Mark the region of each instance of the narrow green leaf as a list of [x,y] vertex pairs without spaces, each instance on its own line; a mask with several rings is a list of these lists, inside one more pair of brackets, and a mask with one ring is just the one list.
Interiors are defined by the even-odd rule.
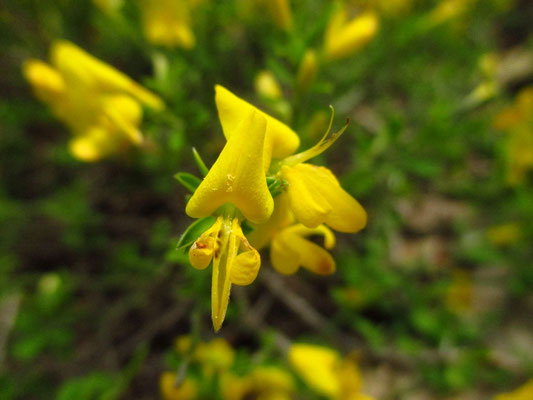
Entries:
[[191,246],[198,237],[209,228],[213,225],[216,219],[212,215],[207,217],[201,218],[193,222],[184,232],[181,236],[177,244],[177,251]]
[[197,188],[200,184],[201,183],[201,179],[189,173],[184,172],[180,172],[174,175],[175,180],[176,179],[185,187],[192,193],[194,193]]
[[200,171],[204,177],[206,176],[209,170],[204,162],[201,157],[197,150],[193,146],[192,150],[195,161]]

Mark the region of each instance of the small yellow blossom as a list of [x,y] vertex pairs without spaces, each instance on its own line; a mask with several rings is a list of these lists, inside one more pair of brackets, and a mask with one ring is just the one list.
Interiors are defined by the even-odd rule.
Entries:
[[533,87],[527,87],[519,92],[514,103],[503,110],[498,114],[493,122],[494,128],[504,131],[508,134],[506,140],[507,176],[507,180],[512,186],[522,182],[527,172],[533,168]]
[[235,351],[225,339],[221,338],[216,338],[208,342],[198,342],[192,350],[191,347],[193,344],[190,335],[184,335],[176,339],[175,344],[175,348],[179,354],[191,354],[191,359],[199,363],[203,368],[204,374],[207,376],[211,376],[215,371],[219,372],[227,370],[232,366],[235,358]]
[[278,82],[271,71],[263,70],[256,75],[255,82],[255,89],[258,94],[263,97],[269,99],[280,99],[282,96],[282,91],[280,86]]
[[462,269],[455,269],[452,273],[452,281],[446,294],[446,304],[449,310],[458,314],[464,314],[471,310],[472,306],[473,287],[471,274],[467,271]]
[[296,80],[298,89],[304,92],[312,84],[316,76],[318,69],[318,57],[315,50],[309,48],[305,53],[299,67]]
[[287,31],[291,31],[293,24],[292,13],[289,0],[262,0],[265,1],[269,9],[273,19],[276,25],[280,28]]
[[465,14],[472,6],[477,0],[441,0],[439,4],[430,12],[427,18],[430,25],[433,26],[438,25],[457,18]]
[[98,7],[102,12],[109,14],[111,14],[117,11],[123,6],[124,2],[124,0],[93,0],[94,5]]
[[156,109],[161,109],[164,105],[159,98],[120,72],[93,57],[70,42],[60,40],[53,43],[50,56],[51,66],[39,60],[31,59],[23,64],[23,74],[33,87],[36,96],[49,105],[54,115],[68,126],[74,135],[69,145],[72,154],[83,161],[94,161],[119,152],[131,144],[140,144],[144,140],[139,128],[142,117],[141,103]]
[[520,387],[511,392],[499,394],[495,396],[493,400],[529,400],[533,399],[533,379],[531,379]]
[[379,25],[378,17],[374,11],[367,11],[348,21],[346,9],[342,8],[333,14],[328,25],[325,35],[324,51],[326,60],[335,60],[347,57],[355,53],[363,47],[376,35]]
[[192,2],[185,0],[139,0],[140,12],[145,35],[150,42],[156,45],[161,45],[169,47],[179,46],[189,50],[194,47],[196,43],[195,36],[191,28],[191,12],[196,2]]
[[178,387],[175,386],[176,380],[176,374],[172,372],[168,371],[162,374],[160,378],[160,389],[162,400],[192,400],[196,399],[197,391],[197,382],[190,378],[186,378]]
[[361,393],[362,378],[354,356],[350,356],[342,358],[338,352],[329,348],[325,347],[307,344],[293,344],[289,351],[289,361],[294,370],[310,388],[332,400],[370,400],[373,398]]
[[486,234],[488,241],[497,246],[502,246],[510,244],[515,243],[521,238],[522,232],[520,226],[516,223],[504,223],[506,224],[497,225],[490,228],[486,231]]
[[291,400],[291,394],[294,390],[294,384],[292,376],[286,370],[273,366],[264,366],[255,368],[252,372],[244,376],[239,376],[229,373],[222,375],[220,385],[223,400],[245,400],[249,398],[256,398],[262,400]]

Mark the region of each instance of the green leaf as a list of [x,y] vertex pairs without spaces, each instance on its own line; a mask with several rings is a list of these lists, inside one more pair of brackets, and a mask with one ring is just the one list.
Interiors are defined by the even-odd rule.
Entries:
[[196,149],[196,148],[193,147],[192,150],[195,161],[200,171],[204,177],[206,176],[209,170],[208,169],[206,165],[203,161],[200,155]]
[[192,223],[185,231],[180,238],[177,244],[177,251],[191,246],[198,237],[209,228],[213,225],[216,219],[212,215],[207,217],[201,218]]
[[175,180],[176,179],[186,188],[193,193],[194,193],[197,188],[200,184],[201,183],[201,179],[189,173],[184,172],[180,172],[174,175]]

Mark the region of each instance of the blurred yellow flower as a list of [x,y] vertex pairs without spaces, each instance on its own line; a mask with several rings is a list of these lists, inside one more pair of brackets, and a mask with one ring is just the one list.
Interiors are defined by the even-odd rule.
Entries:
[[471,275],[468,271],[461,269],[455,269],[452,273],[452,281],[446,293],[446,304],[449,310],[458,314],[463,314],[471,310],[472,305],[473,287]]
[[318,393],[332,400],[371,400],[371,397],[361,393],[362,378],[354,356],[348,356],[343,359],[337,351],[329,348],[315,345],[305,344],[293,344],[289,351],[289,361],[294,370],[302,379],[307,385]]
[[99,9],[105,13],[110,14],[114,13],[122,7],[124,3],[124,0],[93,0],[93,2]]
[[294,390],[294,384],[292,376],[286,370],[273,366],[256,367],[252,372],[244,376],[238,376],[231,373],[227,373],[221,376],[220,382],[222,397],[225,400],[245,400],[251,398],[262,400],[291,400],[291,394]]
[[260,0],[266,2],[275,23],[278,27],[289,32],[292,28],[293,24],[292,13],[289,0]]
[[430,12],[427,18],[429,24],[433,26],[441,24],[459,17],[466,13],[472,6],[477,0],[441,0],[439,4]]
[[296,80],[298,89],[304,92],[312,84],[316,76],[318,69],[318,58],[315,50],[309,48],[304,55],[299,67]]
[[506,140],[507,174],[507,182],[513,186],[522,182],[527,172],[533,168],[533,87],[527,87],[519,92],[514,103],[503,110],[496,116],[493,122],[493,126],[497,129],[504,131],[508,134]]
[[280,99],[282,96],[282,91],[280,86],[278,82],[271,71],[263,70],[259,71],[255,78],[255,89],[258,94],[263,97],[269,99]]
[[32,86],[37,97],[49,105],[54,115],[69,127],[74,135],[69,147],[73,155],[83,161],[95,161],[121,151],[129,145],[142,143],[143,137],[138,128],[142,118],[142,110],[140,102],[155,109],[163,109],[163,103],[157,96],[142,87],[125,75],[106,64],[98,60],[70,42],[59,40],[52,44],[50,55],[51,65],[35,59],[27,60],[23,66],[23,74]]
[[504,223],[506,224],[497,225],[492,227],[487,230],[486,234],[488,241],[495,245],[499,246],[503,246],[509,244],[515,243],[522,237],[522,232],[520,226],[516,223]]
[[178,46],[186,49],[190,49],[194,47],[196,42],[195,36],[191,27],[191,13],[197,3],[185,0],[139,0],[142,22],[146,38],[153,44],[171,47]]
[[172,372],[168,371],[163,373],[160,377],[160,390],[161,396],[163,400],[192,400],[196,399],[197,391],[197,382],[190,378],[186,378],[178,387],[175,387],[176,378],[176,374]]
[[324,52],[326,60],[335,60],[347,57],[354,54],[363,47],[376,35],[379,25],[378,17],[374,11],[367,11],[349,20],[346,9],[341,8],[332,15],[325,33],[324,46]]
[[233,364],[235,356],[235,352],[228,342],[222,338],[216,338],[208,342],[200,342],[195,345],[194,349],[191,349],[192,341],[190,335],[185,335],[176,339],[175,343],[175,347],[178,353],[183,354],[191,353],[191,359],[202,365],[205,376],[211,376],[215,372],[220,372],[229,369]]
[[493,400],[529,400],[533,399],[533,379],[531,379],[520,387],[511,392],[505,393],[500,394],[495,396]]

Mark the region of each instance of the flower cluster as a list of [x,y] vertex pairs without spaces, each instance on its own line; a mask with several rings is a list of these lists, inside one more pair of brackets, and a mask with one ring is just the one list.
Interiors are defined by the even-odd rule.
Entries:
[[142,117],[142,104],[158,110],[164,107],[163,102],[155,95],[112,67],[98,60],[70,42],[61,40],[53,43],[50,52],[51,65],[36,59],[27,60],[23,67],[23,74],[33,87],[35,94],[39,99],[48,104],[53,114],[71,130],[74,136],[69,144],[70,151],[77,158],[84,161],[95,161],[121,151],[131,144],[140,145],[144,140],[139,128]]
[[[313,392],[330,400],[372,400],[373,398],[361,392],[362,376],[353,353],[343,357],[335,350],[327,347],[301,343],[291,344],[286,351],[288,368],[281,365],[267,364],[256,365],[243,371],[241,366],[236,368],[235,351],[225,339],[219,338],[206,342],[195,342],[187,335],[176,339],[174,356],[179,356],[180,365],[177,373],[168,370],[160,376],[160,389],[163,400],[192,400],[204,398],[219,398],[225,400],[243,400],[253,398],[265,400],[291,400],[296,393],[296,379],[292,372]],[[219,397],[214,394],[215,390],[221,393]],[[199,382],[208,382],[202,386]]]
[[[227,141],[221,153],[202,181],[192,188],[193,193],[186,206],[186,212],[190,217],[202,219],[193,224],[195,229],[188,230],[179,242],[182,247],[190,245],[189,260],[193,267],[204,270],[212,263],[212,318],[215,331],[219,330],[225,317],[232,284],[249,285],[254,281],[260,268],[261,260],[258,250],[270,244],[272,262],[275,269],[284,274],[293,274],[302,266],[318,274],[332,274],[335,270],[335,262],[327,250],[335,246],[335,237],[331,229],[354,234],[366,225],[366,213],[360,204],[342,188],[333,173],[325,167],[312,165],[306,162],[324,151],[343,133],[347,126],[337,133],[329,135],[333,116],[328,131],[316,146],[294,155],[300,141],[296,133],[280,121],[266,114],[217,84],[215,99],[223,131]],[[324,236],[324,248],[307,239],[311,235]],[[246,227],[253,229],[247,239],[241,227],[246,220]]]

